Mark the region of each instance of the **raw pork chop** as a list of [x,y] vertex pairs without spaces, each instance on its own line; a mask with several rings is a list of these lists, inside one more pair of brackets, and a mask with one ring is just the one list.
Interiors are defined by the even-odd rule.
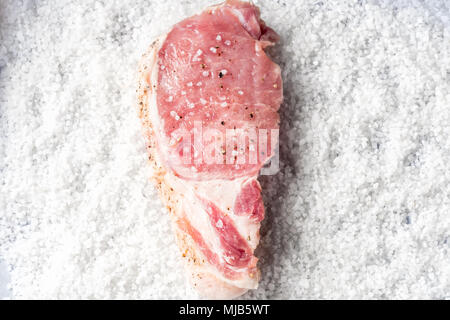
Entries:
[[148,138],[149,158],[152,164],[154,181],[166,206],[171,214],[179,246],[188,268],[192,282],[201,295],[208,298],[226,299],[236,297],[257,286],[260,276],[254,251],[259,241],[259,227],[264,215],[261,187],[256,178],[260,169],[272,156],[278,136],[279,117],[277,111],[282,101],[282,83],[279,67],[268,58],[263,49],[276,41],[278,36],[260,20],[259,9],[250,3],[231,0],[208,9],[175,25],[169,33],[157,39],[143,57],[140,67],[139,97],[140,115]]

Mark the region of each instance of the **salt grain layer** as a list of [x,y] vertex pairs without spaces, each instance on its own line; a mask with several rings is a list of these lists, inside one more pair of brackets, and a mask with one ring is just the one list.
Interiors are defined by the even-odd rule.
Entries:
[[[268,211],[258,252],[263,276],[259,287],[242,298],[450,298],[450,106],[450,2],[443,1],[295,1],[255,1],[261,8],[263,18],[281,35],[281,43],[269,52],[282,67],[286,100],[281,109],[281,165],[279,174],[260,178]],[[0,276],[2,292],[8,277],[12,298],[197,298],[180,269],[182,264],[166,214],[150,182],[144,141],[135,107],[136,74],[139,57],[156,36],[167,31],[171,25],[209,5],[211,1],[33,1],[1,0],[0,5],[0,255],[10,274]]]

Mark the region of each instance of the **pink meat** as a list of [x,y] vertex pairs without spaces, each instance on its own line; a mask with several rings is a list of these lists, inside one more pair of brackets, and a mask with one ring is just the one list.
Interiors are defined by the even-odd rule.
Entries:
[[218,208],[211,201],[201,200],[204,208],[208,215],[211,223],[217,234],[220,240],[220,244],[223,250],[223,258],[227,265],[235,267],[247,267],[252,259],[253,258],[253,252],[249,245],[236,228],[232,219]]
[[[211,9],[178,23],[169,33],[158,54],[158,78],[159,90],[157,96],[158,114],[164,121],[162,129],[163,141],[169,141],[173,133],[182,130],[193,133],[195,121],[203,122],[203,128],[212,128],[220,131],[225,137],[226,129],[272,129],[278,127],[279,118],[277,112],[282,99],[280,68],[268,58],[262,48],[272,43],[265,40],[261,42],[262,37],[274,38],[274,32],[260,22],[258,9],[252,5],[236,1],[230,1],[219,9]],[[256,174],[264,162],[270,157],[272,153],[266,153],[258,158],[255,164],[242,164],[235,168],[235,162],[226,163],[226,154],[221,155],[225,166],[221,163],[208,164],[194,161],[183,163],[182,159],[183,153],[174,145],[165,157],[166,162],[176,174],[185,178],[200,180],[206,178],[222,178],[231,179],[243,176]],[[182,139],[177,141],[177,145],[185,145]],[[208,145],[203,144],[203,150],[209,150]],[[195,151],[190,159],[194,160]]]
[[211,298],[232,298],[257,287],[259,278],[254,251],[259,241],[259,227],[264,215],[264,207],[259,183],[256,179],[260,169],[273,155],[276,140],[271,136],[279,126],[278,110],[282,101],[282,83],[279,67],[268,58],[263,49],[278,40],[278,35],[260,19],[259,9],[250,3],[234,0],[229,0],[222,4],[208,8],[199,14],[184,20],[174,26],[169,33],[155,41],[143,58],[140,69],[140,84],[139,89],[140,113],[149,142],[150,161],[153,165],[153,177],[162,198],[172,216],[179,246],[185,259],[194,285],[202,295]]
[[259,184],[256,180],[252,180],[245,184],[237,196],[234,205],[234,213],[237,215],[242,215],[250,217],[254,220],[259,221],[263,220],[264,216],[264,207],[261,194],[261,188]]

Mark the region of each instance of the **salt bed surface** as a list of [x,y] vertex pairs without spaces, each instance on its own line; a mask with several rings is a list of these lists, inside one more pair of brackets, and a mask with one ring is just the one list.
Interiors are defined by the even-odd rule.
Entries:
[[[282,68],[285,87],[285,102],[281,109],[281,167],[278,175],[262,177],[267,214],[258,251],[263,276],[259,289],[246,294],[248,298],[450,298],[450,167],[450,14],[448,1],[286,1],[254,1],[261,7],[263,18],[282,36],[282,42],[270,52]],[[168,30],[171,25],[209,5],[210,1],[2,1],[0,5],[0,254],[9,271],[11,296],[15,298],[197,298],[180,269],[182,265],[167,216],[149,182],[145,147],[135,109],[135,77],[139,58],[154,37]]]

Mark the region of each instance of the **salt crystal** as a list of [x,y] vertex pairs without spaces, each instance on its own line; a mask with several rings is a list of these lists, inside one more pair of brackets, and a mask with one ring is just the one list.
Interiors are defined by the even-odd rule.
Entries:
[[221,219],[217,219],[219,220],[216,222],[216,227],[220,229],[223,228],[223,223]]
[[176,112],[172,110],[171,112],[170,110],[170,115],[174,118],[176,119],[174,120],[179,120],[180,118],[180,117]]

